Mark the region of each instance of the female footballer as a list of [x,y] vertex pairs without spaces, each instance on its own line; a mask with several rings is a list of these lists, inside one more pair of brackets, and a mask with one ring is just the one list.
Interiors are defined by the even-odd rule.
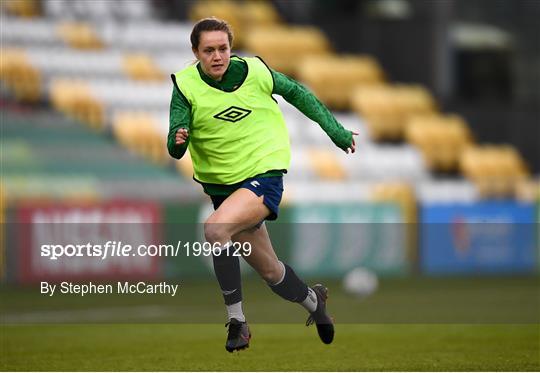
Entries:
[[301,304],[310,313],[306,325],[315,323],[322,343],[331,344],[334,336],[333,322],[326,310],[327,289],[321,284],[309,287],[298,277],[292,268],[278,259],[272,246],[264,221],[277,219],[283,188],[283,174],[287,172],[290,160],[290,147],[287,129],[281,112],[272,94],[278,94],[312,120],[318,123],[336,145],[347,153],[355,151],[354,133],[343,128],[324,105],[310,92],[294,80],[270,68],[259,58],[242,58],[231,54],[233,36],[230,27],[225,21],[214,18],[205,18],[196,23],[190,37],[193,52],[198,62],[172,75],[174,85],[170,108],[170,126],[167,145],[171,156],[179,160],[189,148],[194,170],[194,179],[202,185],[204,192],[210,196],[215,210],[204,224],[205,239],[219,250],[213,250],[213,265],[224,299],[228,315],[228,333],[225,348],[230,352],[248,347],[251,336],[242,308],[242,296],[239,258],[228,249],[235,243],[248,243],[253,250],[244,258],[268,284],[271,290],[286,300]]

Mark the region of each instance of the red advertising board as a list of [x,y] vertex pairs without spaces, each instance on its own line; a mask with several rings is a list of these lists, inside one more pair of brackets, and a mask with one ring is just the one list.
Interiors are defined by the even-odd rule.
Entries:
[[19,207],[17,215],[18,227],[15,241],[18,247],[17,254],[17,278],[20,283],[34,283],[42,281],[123,280],[159,280],[162,275],[162,259],[158,256],[141,255],[137,248],[154,245],[161,241],[161,233],[159,227],[161,212],[157,203],[134,201],[112,201],[86,205],[64,204],[46,204]]

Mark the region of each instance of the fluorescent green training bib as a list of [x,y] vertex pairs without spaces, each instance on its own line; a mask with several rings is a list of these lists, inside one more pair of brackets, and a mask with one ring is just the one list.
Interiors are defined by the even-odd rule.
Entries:
[[281,112],[276,101],[272,98],[273,80],[270,70],[259,58],[245,58],[248,68],[248,73],[244,82],[233,92],[225,92],[211,86],[202,80],[196,65],[190,66],[175,74],[176,84],[191,105],[192,121],[189,132],[190,140],[189,147],[194,169],[194,178],[201,182],[217,184],[233,184],[270,170],[288,168],[290,161],[290,148],[288,132]]

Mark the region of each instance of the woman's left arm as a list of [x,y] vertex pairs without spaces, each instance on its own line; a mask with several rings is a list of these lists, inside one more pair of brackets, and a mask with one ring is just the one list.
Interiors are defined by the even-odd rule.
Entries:
[[274,86],[273,93],[280,95],[288,102],[294,106],[310,119],[317,122],[334,143],[338,147],[347,152],[350,148],[354,152],[354,145],[353,132],[346,129],[338,122],[326,106],[320,102],[315,95],[295,80],[281,73],[271,69],[274,81]]

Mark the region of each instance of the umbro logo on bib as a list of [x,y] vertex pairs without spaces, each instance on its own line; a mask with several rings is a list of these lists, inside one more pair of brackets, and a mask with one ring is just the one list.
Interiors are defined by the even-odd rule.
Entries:
[[225,110],[215,115],[214,114],[214,118],[230,122],[236,122],[241,120],[248,116],[252,111],[250,110],[234,106],[231,106]]

